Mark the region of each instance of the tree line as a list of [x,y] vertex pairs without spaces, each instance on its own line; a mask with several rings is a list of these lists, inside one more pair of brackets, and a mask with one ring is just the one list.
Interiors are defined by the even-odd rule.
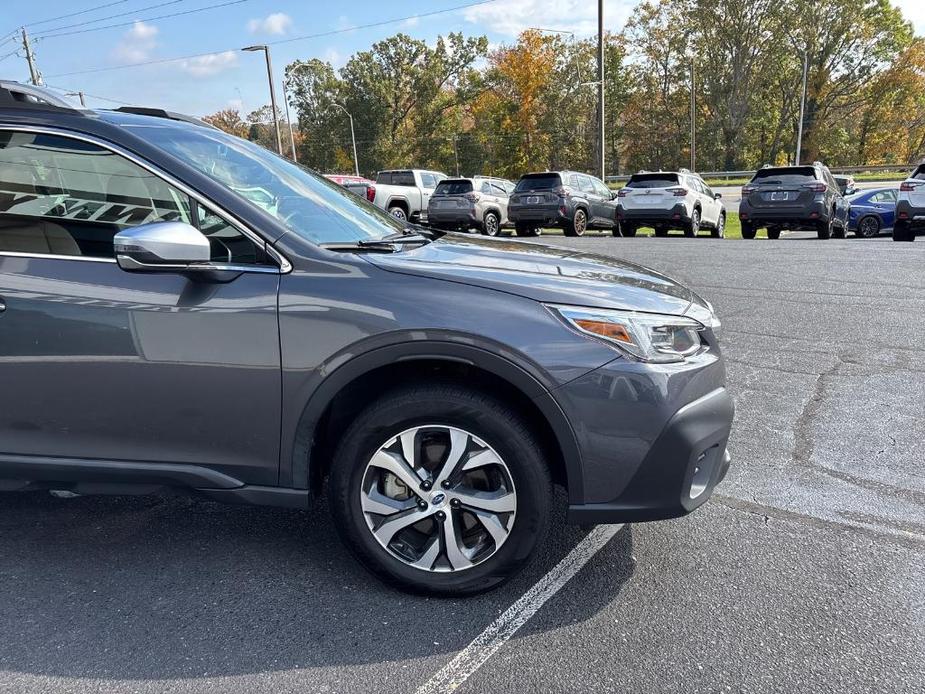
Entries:
[[[642,0],[621,32],[605,36],[605,167],[608,174],[689,166],[691,143],[691,88],[695,94],[696,149],[698,170],[740,170],[793,161],[796,148],[805,49],[807,81],[802,160],[823,160],[831,166],[907,164],[925,156],[925,43],[889,0]],[[399,33],[351,56],[340,70],[317,58],[294,61],[284,68],[290,106],[294,109],[298,161],[326,173],[354,170],[347,110],[354,119],[361,174],[387,168],[416,166],[467,175],[479,173],[515,177],[526,171],[563,168],[597,171],[597,40],[528,29],[515,42],[489,50],[487,38],[451,33],[432,44]],[[245,117],[230,109],[206,118],[222,129],[273,146],[272,113],[267,106]]]

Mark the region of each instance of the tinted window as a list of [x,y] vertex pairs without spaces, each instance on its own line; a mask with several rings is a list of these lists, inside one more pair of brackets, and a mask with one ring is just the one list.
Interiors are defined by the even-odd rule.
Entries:
[[112,237],[122,229],[156,221],[180,221],[192,223],[190,200],[186,195],[125,158],[92,144],[55,136],[29,133],[0,132],[0,250],[91,257],[113,257]]
[[610,189],[603,183],[597,179],[592,179],[595,189],[598,195],[609,198],[611,195]]
[[667,188],[678,184],[678,175],[665,173],[654,173],[650,174],[638,174],[631,176],[626,185],[627,188],[637,188],[641,189],[650,188]]
[[799,185],[816,181],[815,169],[811,167],[789,167],[785,168],[768,168],[758,171],[752,181],[752,183],[762,185]]
[[471,181],[467,180],[444,180],[438,184],[434,192],[434,196],[451,195],[462,195],[473,191],[473,186]]
[[582,191],[588,193],[594,193],[595,189],[593,180],[587,176],[582,175],[578,177],[579,179],[579,186]]
[[491,185],[491,194],[498,196],[505,196],[508,194],[506,190],[499,183],[493,182],[489,185]]
[[521,192],[533,190],[549,190],[561,186],[561,179],[559,173],[545,173],[539,174],[524,176],[518,182],[515,188],[516,192]]
[[434,174],[430,173],[421,173],[422,187],[426,189],[434,189],[437,185],[437,178]]

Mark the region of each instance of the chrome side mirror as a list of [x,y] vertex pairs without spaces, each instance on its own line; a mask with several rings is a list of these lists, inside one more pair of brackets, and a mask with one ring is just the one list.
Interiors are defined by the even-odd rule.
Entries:
[[124,230],[115,235],[113,239],[115,257],[120,268],[127,271],[144,272],[174,272],[186,270],[200,263],[209,263],[211,255],[209,240],[189,223],[175,222],[155,222]]

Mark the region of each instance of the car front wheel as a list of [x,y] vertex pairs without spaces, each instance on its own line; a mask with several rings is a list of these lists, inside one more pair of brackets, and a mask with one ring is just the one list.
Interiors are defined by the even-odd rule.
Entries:
[[526,563],[546,529],[551,505],[551,480],[542,451],[529,426],[501,402],[478,391],[449,383],[412,387],[387,394],[361,413],[342,435],[330,470],[329,489],[330,504],[338,531],[348,549],[375,575],[401,589],[413,592],[448,595],[473,594],[496,587],[518,572]]

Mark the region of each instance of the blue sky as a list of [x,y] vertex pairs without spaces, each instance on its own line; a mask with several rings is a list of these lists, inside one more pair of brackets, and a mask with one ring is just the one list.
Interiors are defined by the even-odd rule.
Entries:
[[[240,0],[212,9],[164,19],[156,17],[222,4],[224,0],[46,0],[41,3],[7,1],[0,23],[0,76],[25,81],[29,73],[15,43],[8,34],[24,23],[35,38],[36,59],[48,85],[87,92],[90,107],[109,107],[118,105],[98,97],[201,115],[234,106],[247,113],[268,101],[262,54],[239,52],[244,45],[285,41],[271,47],[277,78],[291,60],[319,57],[340,67],[351,54],[399,31],[429,41],[450,31],[487,35],[492,44],[511,42],[522,29],[535,26],[575,32],[580,37],[596,33],[596,3],[591,0],[499,0],[455,10],[476,0],[414,0],[329,2],[285,0]],[[637,0],[605,0],[605,22],[608,30],[620,31]],[[915,24],[918,33],[925,33],[925,0],[893,0]],[[128,68],[133,63],[164,60],[183,56],[197,57]],[[102,5],[109,6],[53,21],[44,21]],[[448,12],[398,21],[392,20],[441,10]],[[295,40],[304,35],[339,32],[325,36]],[[374,28],[353,28],[380,22],[390,22]]]

